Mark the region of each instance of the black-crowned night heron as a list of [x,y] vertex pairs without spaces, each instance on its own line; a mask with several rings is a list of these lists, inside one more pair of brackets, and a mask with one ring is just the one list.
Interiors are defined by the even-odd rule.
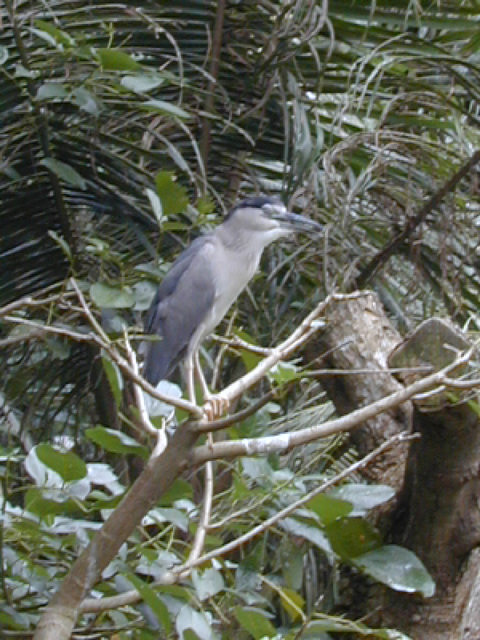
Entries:
[[194,367],[197,372],[206,400],[211,398],[199,363],[198,350],[205,337],[214,330],[257,271],[264,248],[276,240],[297,231],[320,231],[323,227],[312,220],[289,212],[279,199],[268,197],[256,197],[243,200],[230,211],[223,222],[211,232],[197,238],[176,260],[160,285],[145,319],[145,333],[159,335],[161,340],[145,342],[145,364],[143,372],[144,378],[154,386],[169,376],[180,362],[184,362],[188,399],[195,404],[194,379]]

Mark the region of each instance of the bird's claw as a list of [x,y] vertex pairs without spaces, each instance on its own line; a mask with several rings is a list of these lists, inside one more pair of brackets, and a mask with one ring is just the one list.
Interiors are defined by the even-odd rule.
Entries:
[[230,401],[226,398],[220,394],[216,394],[209,397],[206,401],[204,405],[204,415],[208,422],[213,421],[221,417],[226,413],[227,413],[230,407]]

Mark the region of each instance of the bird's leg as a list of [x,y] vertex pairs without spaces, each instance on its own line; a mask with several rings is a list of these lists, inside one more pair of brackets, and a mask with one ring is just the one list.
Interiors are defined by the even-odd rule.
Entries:
[[198,350],[196,350],[194,356],[194,364],[197,375],[202,388],[205,414],[208,421],[212,421],[220,417],[229,410],[229,401],[220,394],[212,394],[209,389],[204,376],[200,363]]
[[194,361],[194,370],[195,370],[202,389],[203,397],[205,402],[211,398],[211,394],[201,367],[199,356],[199,352],[200,351],[196,350],[193,357]]
[[186,383],[188,397],[190,402],[195,405],[197,404],[195,395],[194,378],[194,358],[193,354],[188,354],[184,362],[184,367]]

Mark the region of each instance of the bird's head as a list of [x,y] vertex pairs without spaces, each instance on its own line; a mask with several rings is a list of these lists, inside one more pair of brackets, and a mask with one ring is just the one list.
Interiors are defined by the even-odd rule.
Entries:
[[265,246],[279,238],[295,232],[320,232],[324,229],[320,224],[304,216],[291,213],[277,197],[259,196],[246,199],[237,204],[229,213],[226,220],[237,229],[239,233],[249,234],[261,242]]

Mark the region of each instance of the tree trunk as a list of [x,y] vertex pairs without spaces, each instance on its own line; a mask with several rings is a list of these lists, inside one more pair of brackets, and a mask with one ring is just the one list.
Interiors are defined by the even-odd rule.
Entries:
[[[436,594],[428,599],[374,586],[366,597],[365,582],[360,579],[349,604],[350,615],[370,615],[375,608],[379,612],[373,624],[399,629],[417,640],[478,640],[480,633],[480,552],[475,548],[480,538],[480,513],[478,508],[480,456],[480,433],[478,415],[468,398],[444,393],[422,398],[396,412],[377,417],[352,433],[352,441],[363,456],[394,433],[411,426],[420,436],[411,446],[407,457],[402,450],[388,454],[367,472],[369,481],[388,483],[397,490],[397,499],[390,508],[376,515],[387,540],[409,548],[421,559],[436,582]],[[369,403],[394,390],[399,383],[386,369],[401,370],[410,383],[420,369],[438,370],[453,360],[457,352],[470,346],[463,335],[437,319],[425,323],[391,353],[400,336],[393,330],[375,295],[367,294],[361,298],[342,302],[332,307],[327,316],[327,328],[315,348],[327,354],[320,360],[331,369],[361,370],[359,375],[325,375],[322,381],[339,413],[345,413]],[[408,373],[413,367],[418,368],[415,374]]]
[[[326,309],[326,328],[313,347],[314,351],[308,353],[309,358],[316,357],[320,367],[335,371],[319,374],[320,381],[334,404],[339,415],[343,415],[399,390],[402,386],[387,370],[387,358],[391,351],[401,340],[400,334],[392,327],[378,299],[374,294],[366,292],[364,296],[335,302]],[[386,412],[367,422],[352,433],[350,438],[361,456],[366,455],[391,436],[411,428],[412,406],[408,403],[393,411]],[[401,488],[406,458],[405,447],[402,445],[387,452],[370,467],[362,471],[368,482],[388,484],[397,490]]]

